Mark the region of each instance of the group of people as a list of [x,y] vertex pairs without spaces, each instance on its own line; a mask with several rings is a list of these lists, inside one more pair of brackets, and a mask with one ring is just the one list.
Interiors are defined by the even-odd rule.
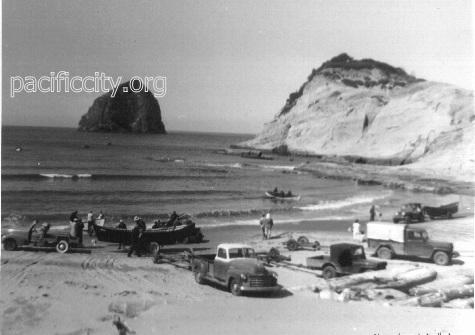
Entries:
[[263,239],[270,239],[271,237],[271,231],[274,223],[270,213],[266,213],[268,214],[262,214],[262,216],[259,221],[260,226],[262,231]]
[[284,197],[292,197],[293,195],[291,191],[289,190],[287,193],[282,190],[279,191],[277,187],[276,186],[272,192],[273,197],[274,196],[278,196],[283,198]]

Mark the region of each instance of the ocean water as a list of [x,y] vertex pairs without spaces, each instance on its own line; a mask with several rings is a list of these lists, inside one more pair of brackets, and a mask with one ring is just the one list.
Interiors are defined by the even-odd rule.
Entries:
[[[77,210],[84,218],[90,209],[97,214],[101,209],[106,216],[106,223],[114,224],[121,218],[131,223],[133,216],[138,215],[150,223],[156,218],[165,216],[174,211],[191,214],[200,226],[210,229],[237,229],[247,227],[255,229],[260,214],[271,211],[277,226],[308,228],[308,221],[317,229],[346,229],[347,223],[357,218],[366,220],[371,203],[377,204],[385,219],[390,220],[391,215],[402,203],[412,201],[439,204],[462,199],[455,195],[443,196],[396,191],[376,186],[364,186],[348,181],[316,178],[310,174],[298,172],[294,169],[310,159],[303,157],[275,157],[273,161],[256,160],[220,154],[216,151],[250,138],[250,135],[172,132],[166,135],[151,135],[84,133],[66,128],[4,127],[2,131],[2,166],[1,213],[3,226],[28,224],[34,219],[58,225],[67,223],[71,211]],[[301,195],[300,202],[275,202],[264,197],[264,192],[275,187]],[[463,204],[470,213],[470,200]]]

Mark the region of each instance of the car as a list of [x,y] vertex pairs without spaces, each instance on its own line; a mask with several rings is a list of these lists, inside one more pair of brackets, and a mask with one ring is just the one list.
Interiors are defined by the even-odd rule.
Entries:
[[381,270],[386,268],[387,262],[381,261],[370,260],[366,258],[363,246],[352,243],[338,243],[330,245],[329,254],[325,254],[309,257],[306,260],[306,266],[311,269],[317,269],[322,270],[322,274],[323,278],[328,279],[343,275],[353,274],[373,270]]
[[71,250],[71,248],[79,247],[79,239],[76,237],[72,237],[67,233],[63,231],[53,234],[49,232],[49,225],[46,229],[43,238],[41,238],[42,234],[39,225],[35,222],[26,229],[13,228],[7,229],[2,234],[1,239],[4,250],[11,251],[16,250],[20,248],[31,247],[35,248],[39,250],[44,249],[48,249],[55,250],[60,253],[65,253]]
[[396,256],[406,256],[430,259],[437,265],[449,265],[452,261],[452,259],[459,256],[458,252],[454,251],[453,243],[444,241],[436,241],[429,239],[429,235],[425,229],[407,225],[379,222],[368,223],[366,232],[367,238],[368,248],[375,251],[376,256],[383,259],[390,259]]
[[227,289],[235,296],[239,296],[247,292],[254,292],[266,294],[270,294],[280,290],[281,286],[277,282],[277,273],[268,270],[264,267],[264,263],[257,259],[254,249],[248,245],[236,243],[224,243],[217,246],[217,250],[216,254],[193,256],[191,264],[196,283],[202,284],[209,282],[216,284]]
[[419,222],[424,222],[425,218],[423,209],[421,203],[407,203],[402,206],[399,211],[396,212],[392,222],[397,223],[402,222],[406,223]]

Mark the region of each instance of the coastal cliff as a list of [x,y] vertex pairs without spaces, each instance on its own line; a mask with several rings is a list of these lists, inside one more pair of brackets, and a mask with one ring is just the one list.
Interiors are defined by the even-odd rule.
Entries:
[[[114,98],[111,91],[97,98],[86,114],[84,114],[79,122],[79,126],[78,130],[82,131],[101,132],[122,132],[145,133],[155,133],[162,134],[166,133],[164,125],[161,118],[161,110],[157,100],[150,91],[146,92],[144,88],[138,92],[131,91],[131,82],[124,82],[118,88]],[[138,85],[133,85],[133,87],[138,87]]]
[[295,92],[290,95],[285,104],[272,121],[264,126],[264,130],[253,139],[237,146],[271,151],[278,153],[295,153],[336,157],[347,162],[366,163],[403,166],[408,169],[426,170],[439,175],[473,180],[475,165],[472,155],[475,151],[474,138],[474,105],[473,92],[447,84],[426,81],[407,74],[403,69],[370,59],[355,60],[346,54],[342,54],[324,63],[317,69],[313,70],[305,83]]

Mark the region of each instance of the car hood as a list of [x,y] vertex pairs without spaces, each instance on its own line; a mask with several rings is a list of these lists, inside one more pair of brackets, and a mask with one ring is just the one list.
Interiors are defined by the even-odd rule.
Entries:
[[254,258],[243,258],[241,259],[237,259],[231,260],[231,263],[229,269],[244,273],[253,274],[267,274],[268,272],[265,268],[263,263],[260,261]]
[[432,240],[428,240],[427,243],[431,244],[435,249],[448,250],[453,250],[453,243],[451,243],[443,241]]

